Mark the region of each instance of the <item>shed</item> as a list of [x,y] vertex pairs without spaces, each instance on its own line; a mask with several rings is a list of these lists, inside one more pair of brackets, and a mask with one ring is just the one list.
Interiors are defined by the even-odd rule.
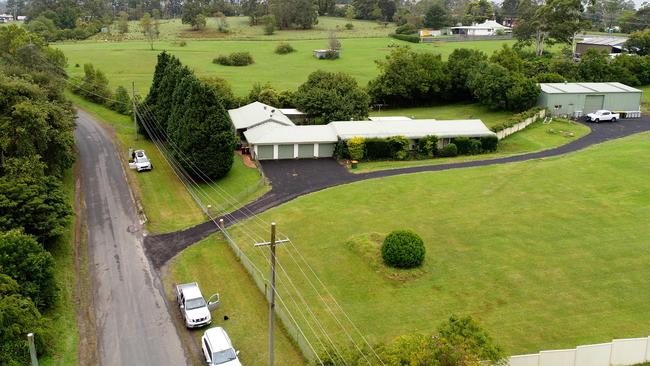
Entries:
[[538,105],[546,108],[548,112],[554,115],[564,115],[578,117],[603,109],[625,112],[640,110],[642,91],[618,82],[601,83],[543,83],[539,84],[542,90],[538,100]]
[[248,130],[243,133],[251,148],[251,153],[253,158],[259,160],[282,159],[332,157],[338,138],[333,128],[329,125],[287,126],[281,126],[269,124],[265,124]]
[[622,52],[624,45],[628,38],[620,37],[588,37],[576,43],[576,49],[575,53],[579,56],[585,52],[589,49],[594,49],[598,51],[605,51],[609,54],[618,54]]

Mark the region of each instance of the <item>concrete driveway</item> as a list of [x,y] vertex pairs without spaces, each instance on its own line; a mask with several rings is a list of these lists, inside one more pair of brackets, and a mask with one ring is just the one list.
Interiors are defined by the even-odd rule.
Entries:
[[79,109],[75,134],[79,154],[81,183],[84,196],[89,254],[89,267],[92,277],[93,302],[95,306],[99,360],[102,366],[188,365],[180,339],[166,306],[160,281],[144,254],[142,229],[137,216],[135,206],[117,153],[107,132],[88,114]]

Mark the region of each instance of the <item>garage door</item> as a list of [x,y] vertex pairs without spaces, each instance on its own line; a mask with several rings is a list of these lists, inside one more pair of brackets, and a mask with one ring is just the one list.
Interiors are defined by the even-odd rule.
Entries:
[[603,108],[604,102],[604,95],[587,95],[585,101],[584,109],[583,110],[583,114],[586,114],[594,112]]
[[321,157],[332,157],[333,155],[335,144],[319,144],[319,149],[318,156]]
[[278,145],[278,159],[293,159],[294,157],[294,145],[292,144],[290,145]]
[[313,158],[314,156],[314,145],[312,144],[300,144],[298,150],[298,157],[301,158]]
[[258,145],[257,148],[257,160],[264,160],[273,159],[273,145]]

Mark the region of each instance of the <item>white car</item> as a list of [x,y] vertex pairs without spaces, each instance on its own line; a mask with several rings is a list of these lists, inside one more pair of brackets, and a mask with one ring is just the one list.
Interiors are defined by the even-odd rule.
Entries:
[[135,167],[135,168],[138,172],[146,170],[150,170],[154,169],[152,164],[149,160],[144,151],[145,150],[136,150],[134,154],[135,155],[133,163],[134,163]]
[[587,116],[589,121],[597,123],[603,121],[608,121],[615,122],[620,118],[620,114],[616,113],[612,113],[611,111],[607,110],[599,110],[593,113],[589,113]]
[[219,294],[215,294],[211,297],[209,302],[206,302],[196,282],[181,284],[176,286],[177,296],[177,301],[187,328],[194,328],[208,325],[212,322],[211,311],[217,309],[220,305],[220,299]]
[[238,358],[239,351],[236,351],[233,347],[230,339],[224,329],[219,327],[207,329],[202,337],[201,345],[207,365],[241,366],[242,366]]

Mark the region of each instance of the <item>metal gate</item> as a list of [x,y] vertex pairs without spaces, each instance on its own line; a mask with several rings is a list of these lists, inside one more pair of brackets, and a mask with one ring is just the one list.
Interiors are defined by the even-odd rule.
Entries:
[[584,114],[592,113],[603,108],[604,102],[604,95],[586,95],[583,113]]

